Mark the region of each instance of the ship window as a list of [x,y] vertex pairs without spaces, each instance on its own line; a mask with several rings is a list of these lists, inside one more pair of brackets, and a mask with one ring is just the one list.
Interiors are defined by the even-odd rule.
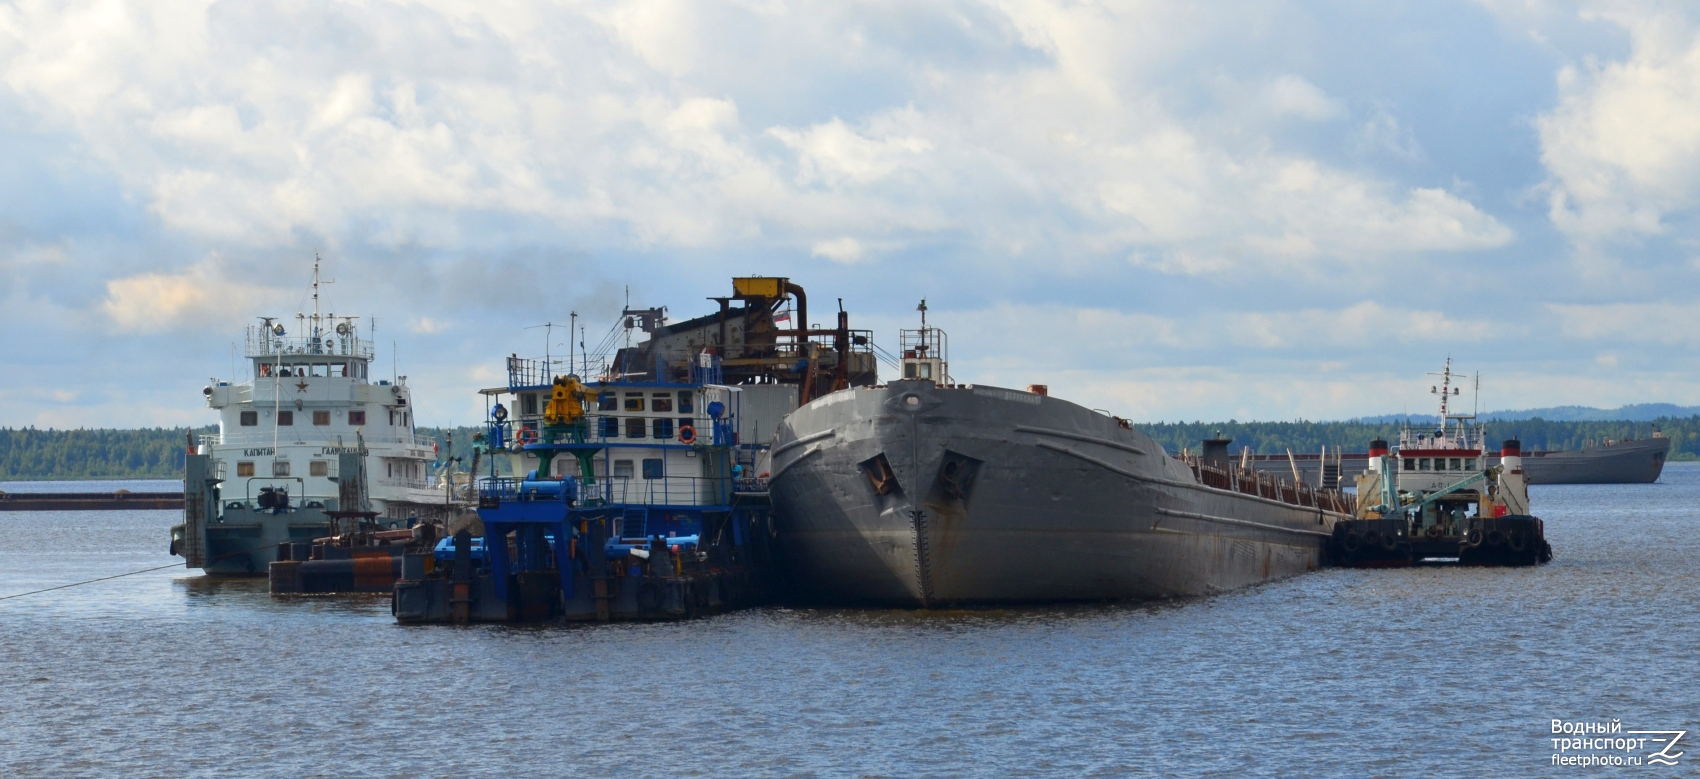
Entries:
[[1403,464],[1403,470],[1407,471],[1411,471],[1415,470],[1415,458],[1405,458]]
[[677,410],[681,413],[694,413],[693,406],[693,394],[688,391],[680,391],[678,394],[678,405]]
[[642,393],[626,393],[624,400],[624,410],[629,411],[644,411],[644,398]]
[[634,474],[633,460],[615,460],[613,466],[613,478],[620,479],[631,479]]
[[1431,458],[1419,458],[1418,463],[1418,471],[1429,471],[1431,467]]
[[657,418],[652,422],[653,436],[656,439],[670,439],[673,435],[673,420],[668,418]]
[[356,411],[352,410],[348,412],[348,420],[350,425],[358,426],[362,426],[366,424],[366,413],[362,410]]
[[618,403],[616,393],[606,392],[598,395],[597,411],[618,411]]
[[626,431],[626,437],[642,439],[646,437],[646,422],[644,418],[640,417],[627,418]]
[[241,426],[257,426],[257,421],[258,411],[241,411],[239,417]]
[[537,414],[537,396],[532,393],[526,393],[521,395],[521,413],[528,416]]
[[310,467],[309,471],[311,476],[316,476],[321,477],[328,476],[328,461],[318,460],[310,461]]
[[315,410],[313,413],[313,424],[316,426],[327,426],[331,424],[331,414],[329,410]]
[[252,477],[255,473],[255,464],[249,460],[242,462],[238,462],[236,470],[237,476],[242,477]]
[[1460,458],[1449,458],[1449,470],[1460,470],[1462,466]]
[[312,366],[312,376],[317,377],[328,377],[329,375],[328,364],[316,364]]
[[290,476],[290,463],[286,460],[274,460],[272,464],[272,475],[275,477],[286,477]]
[[663,460],[658,458],[642,460],[643,478],[647,480],[660,479],[664,478],[664,471]]
[[283,410],[279,410],[277,416],[277,426],[293,426],[293,411]]
[[1469,470],[1471,471],[1476,470],[1476,458],[1466,458],[1464,461],[1464,470]]
[[602,438],[618,438],[620,433],[619,419],[614,417],[600,417]]
[[922,379],[933,379],[931,371],[932,366],[930,362],[925,362],[917,364],[917,378]]
[[904,364],[904,379],[912,379],[916,378],[917,372],[917,368],[916,363],[910,362]]
[[670,413],[673,409],[671,393],[656,393],[652,396],[651,403],[651,411],[660,412]]
[[286,367],[282,367],[279,371],[279,377],[291,377],[292,373],[290,369]]

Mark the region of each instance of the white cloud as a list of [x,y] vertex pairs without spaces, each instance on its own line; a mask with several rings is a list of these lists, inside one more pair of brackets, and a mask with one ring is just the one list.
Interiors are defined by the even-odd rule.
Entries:
[[1559,326],[1564,336],[1582,341],[1615,344],[1700,344],[1700,333],[1692,325],[1700,316],[1700,303],[1637,302],[1602,304],[1547,304],[1546,308]]
[[842,237],[836,239],[817,241],[810,250],[812,255],[826,258],[838,263],[849,264],[854,264],[865,258],[865,248],[862,243],[853,238],[847,237]]
[[1297,117],[1315,121],[1330,119],[1342,115],[1346,109],[1340,101],[1330,98],[1323,90],[1301,77],[1289,74],[1281,76],[1265,85],[1259,96],[1266,108],[1276,115]]
[[1551,174],[1549,202],[1551,219],[1562,231],[1586,245],[1609,239],[1664,233],[1668,215],[1689,211],[1700,204],[1700,28],[1674,8],[1629,4],[1588,16],[1620,25],[1631,36],[1632,51],[1626,60],[1603,62],[1594,59],[1562,68],[1558,74],[1559,104],[1537,120],[1543,161]]
[[[235,247],[289,244],[308,234],[341,245],[454,247],[486,238],[467,221],[490,212],[536,223],[554,241],[567,234],[616,247],[732,247],[763,239],[814,247],[823,234],[902,242],[953,234],[974,236],[1007,260],[1041,250],[1086,263],[1133,254],[1167,258],[1161,268],[1242,267],[1386,252],[1474,250],[1506,244],[1510,231],[1457,195],[1401,185],[1272,148],[1267,136],[1218,132],[1165,108],[1159,74],[1176,62],[1254,31],[1217,13],[1193,19],[1176,3],[1114,9],[1027,3],[946,13],[940,9],[675,3],[509,8],[431,2],[390,6],[21,5],[9,16],[12,41],[0,54],[4,81],[52,120],[79,133],[171,229]],[[748,105],[770,105],[794,74],[730,81],[756,48],[786,53],[799,79],[827,75],[836,58],[876,62],[884,86],[907,96],[844,118],[766,123],[748,116]],[[1025,63],[986,70],[931,57],[922,47],[869,59],[889,44],[842,32],[869,25],[934,23],[940,14],[994,56]],[[1225,105],[1230,112],[1320,120],[1342,115],[1344,105],[1302,76],[1290,73],[1264,80],[1255,106]],[[332,58],[317,39],[327,25],[342,37]]]
[[253,314],[253,308],[267,297],[267,290],[256,286],[231,281],[224,278],[218,263],[207,261],[178,273],[145,273],[109,280],[105,285],[107,294],[101,305],[102,312],[118,327],[134,332],[151,333],[209,324],[238,321]]

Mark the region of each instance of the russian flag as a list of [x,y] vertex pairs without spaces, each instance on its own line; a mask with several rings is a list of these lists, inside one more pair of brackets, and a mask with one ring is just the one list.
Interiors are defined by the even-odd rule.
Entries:
[[774,315],[773,320],[775,323],[789,321],[790,317],[790,311],[786,311],[778,314]]

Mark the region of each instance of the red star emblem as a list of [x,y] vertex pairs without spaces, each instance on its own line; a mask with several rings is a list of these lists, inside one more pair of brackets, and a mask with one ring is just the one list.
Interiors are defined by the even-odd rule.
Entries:
[[296,386],[299,392],[306,392],[309,386],[304,380],[299,382]]

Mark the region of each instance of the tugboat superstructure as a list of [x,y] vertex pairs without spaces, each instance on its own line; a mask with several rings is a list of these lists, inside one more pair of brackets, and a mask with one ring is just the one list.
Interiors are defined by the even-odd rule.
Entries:
[[[172,552],[185,557],[186,566],[221,575],[264,575],[280,543],[305,543],[338,532],[332,512],[367,512],[367,526],[399,527],[413,520],[441,519],[449,507],[441,491],[428,490],[429,468],[435,457],[432,446],[415,438],[413,404],[406,377],[372,380],[373,343],[360,332],[359,317],[319,313],[319,267],[315,260],[313,286],[314,312],[296,315],[293,332],[276,316],[247,327],[244,356],[251,370],[247,382],[214,379],[202,390],[208,407],[219,412],[219,433],[198,436],[185,468],[185,523],[172,528]],[[339,506],[340,454],[361,454],[369,503],[359,507]]]

